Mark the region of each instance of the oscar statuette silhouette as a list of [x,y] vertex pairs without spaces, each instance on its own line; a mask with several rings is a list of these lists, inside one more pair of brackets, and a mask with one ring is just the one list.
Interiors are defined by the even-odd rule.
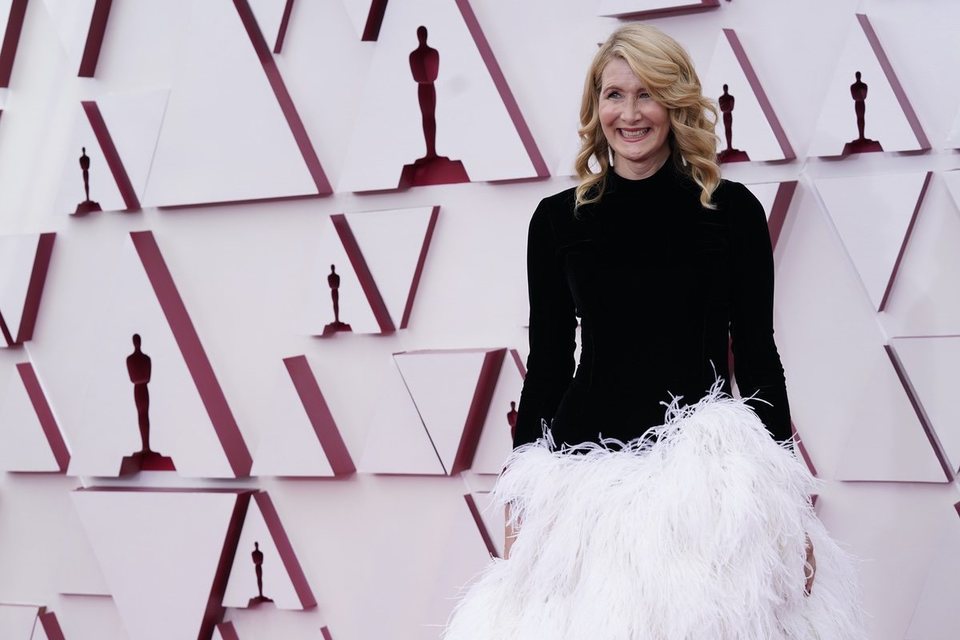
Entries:
[[140,334],[133,334],[132,339],[135,350],[126,358],[126,365],[129,378],[134,387],[134,399],[141,442],[140,450],[122,459],[120,476],[142,470],[161,471],[170,471],[175,470],[172,459],[161,455],[150,448],[150,424],[149,413],[150,397],[148,387],[152,373],[152,359],[141,350],[142,340]]
[[734,148],[732,144],[733,132],[733,112],[735,104],[735,97],[728,92],[728,84],[723,84],[723,93],[718,99],[719,106],[722,113],[726,144],[726,148],[717,155],[717,159],[719,163],[725,163],[743,161],[749,161],[748,154],[744,151]]
[[250,599],[248,603],[248,607],[254,607],[261,604],[274,602],[271,598],[264,596],[263,589],[263,570],[264,554],[259,548],[259,543],[255,541],[255,547],[251,555],[254,566],[257,581],[258,593],[256,597]]
[[512,440],[515,435],[518,413],[516,410],[516,402],[511,400],[510,405],[510,410],[507,414],[507,421],[510,428],[510,434]]
[[427,28],[421,25],[417,30],[419,45],[409,54],[409,62],[412,75],[418,87],[418,99],[421,113],[426,152],[424,156],[403,167],[398,188],[438,184],[470,182],[462,162],[436,154],[436,112],[437,100],[436,89],[434,84],[439,74],[440,53],[427,44]]
[[81,168],[84,186],[85,200],[77,205],[76,209],[72,215],[79,216],[83,216],[93,212],[98,212],[102,210],[98,203],[90,199],[89,177],[90,159],[85,150],[82,146],[82,153],[79,159],[79,163]]
[[865,137],[865,114],[868,85],[861,80],[861,72],[856,70],[855,81],[850,87],[851,96],[855,104],[855,111],[857,122],[858,138],[845,144],[842,155],[847,155],[853,153],[858,153],[883,151],[882,147],[879,142]]
[[330,293],[332,301],[334,314],[334,321],[324,326],[322,336],[327,336],[342,331],[352,331],[351,326],[340,321],[339,311],[339,295],[340,277],[335,270],[335,265],[330,264],[330,272],[327,276],[327,283],[330,289]]

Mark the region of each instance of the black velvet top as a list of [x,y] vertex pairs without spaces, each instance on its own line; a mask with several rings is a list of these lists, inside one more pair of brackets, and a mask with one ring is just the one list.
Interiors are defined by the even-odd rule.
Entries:
[[[765,213],[761,204],[743,184],[723,180],[713,195],[714,211],[700,206],[700,187],[669,159],[654,175],[642,180],[628,180],[609,170],[601,202],[581,207],[581,219],[575,218],[573,188],[543,199],[530,220],[527,252],[530,351],[518,411],[513,447],[538,439],[542,435],[541,418],[550,424],[557,446],[614,437],[626,441],[663,422],[665,405],[675,394],[691,405],[701,398],[718,376],[724,379],[724,391],[730,392],[728,369],[730,338],[737,385],[742,397],[757,393],[751,405],[777,441],[792,436],[784,373],[773,335],[774,264]],[[576,316],[581,318],[581,354],[574,376]]]

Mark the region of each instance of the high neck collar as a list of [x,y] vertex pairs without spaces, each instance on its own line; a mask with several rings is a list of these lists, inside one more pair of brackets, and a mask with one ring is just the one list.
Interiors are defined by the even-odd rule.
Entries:
[[665,184],[675,177],[676,171],[673,158],[669,156],[666,161],[654,174],[642,179],[629,179],[621,176],[611,167],[607,170],[606,188],[611,193],[618,193],[630,195],[646,192],[650,189]]

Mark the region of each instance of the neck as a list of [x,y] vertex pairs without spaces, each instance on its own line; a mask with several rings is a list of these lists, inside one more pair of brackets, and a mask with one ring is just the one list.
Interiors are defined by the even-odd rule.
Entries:
[[641,162],[635,163],[624,161],[618,161],[618,157],[614,157],[613,164],[613,169],[616,174],[626,179],[633,180],[639,180],[647,178],[655,174],[669,159],[672,153],[668,145],[658,156]]

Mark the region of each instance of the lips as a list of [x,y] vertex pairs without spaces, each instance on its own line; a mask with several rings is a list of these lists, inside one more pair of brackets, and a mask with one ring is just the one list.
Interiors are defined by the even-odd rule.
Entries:
[[644,139],[650,132],[653,128],[647,127],[645,128],[638,128],[628,129],[620,128],[618,131],[623,139],[630,141],[636,141]]

